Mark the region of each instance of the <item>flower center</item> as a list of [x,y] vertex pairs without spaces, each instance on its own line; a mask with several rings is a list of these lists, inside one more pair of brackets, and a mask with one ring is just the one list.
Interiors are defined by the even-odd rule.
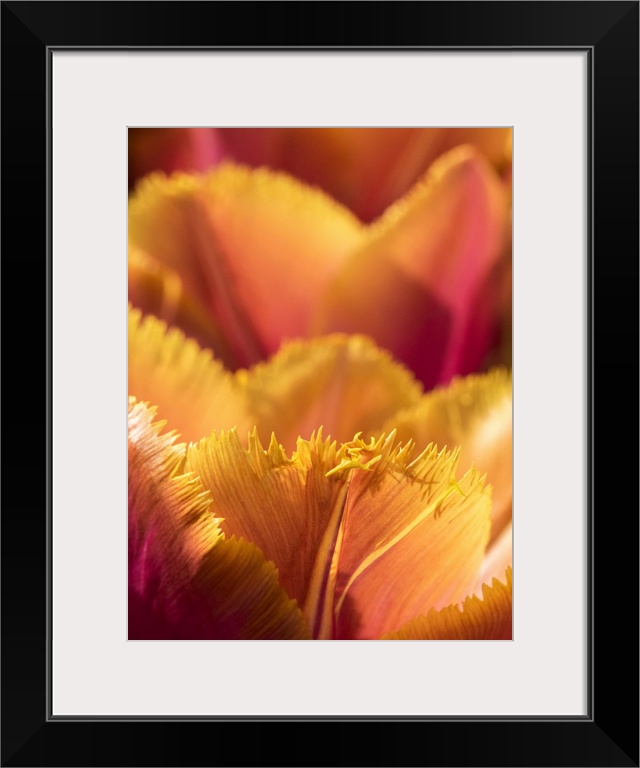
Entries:
[[383,457],[379,454],[370,457],[376,443],[373,437],[369,444],[361,440],[358,433],[353,441],[344,444],[341,449],[341,461],[332,469],[326,473],[327,478],[345,472],[349,473],[338,496],[315,559],[308,590],[303,609],[303,613],[311,630],[314,639],[332,639],[334,632],[336,611],[334,606],[335,586],[343,533],[342,522],[352,476],[355,470],[370,471]]

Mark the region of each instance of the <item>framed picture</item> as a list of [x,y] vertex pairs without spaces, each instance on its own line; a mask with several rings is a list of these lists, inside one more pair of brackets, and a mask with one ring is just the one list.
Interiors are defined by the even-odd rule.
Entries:
[[[128,293],[128,461],[129,533],[128,640],[479,640],[512,640],[512,568],[511,193],[512,127],[334,127],[129,128]],[[158,473],[157,468],[181,455],[186,473]],[[214,80],[226,58],[200,62]],[[303,61],[309,83],[314,67]]]
[[[44,495],[5,502],[3,521],[3,765],[383,764],[388,765],[638,765],[637,621],[627,618],[637,604],[637,522],[635,492],[636,451],[627,452],[628,396],[623,415],[614,411],[628,385],[637,402],[638,2],[342,4],[339,24],[324,4],[3,3],[4,223],[23,257],[5,257],[5,285],[28,286],[29,308],[8,325],[10,409],[6,409],[5,431],[22,435],[26,424],[37,436],[11,446],[5,476],[29,487],[34,465],[45,476]],[[430,127],[468,129],[503,127],[512,137],[513,240],[513,639],[497,634],[461,643],[441,634],[432,642],[358,642],[385,637],[393,608],[377,610],[366,632],[341,616],[311,609],[303,617],[318,643],[236,642],[259,636],[166,631],[132,606],[131,577],[127,577],[125,403],[133,368],[127,325],[127,174],[131,180],[131,130],[184,127],[224,130]],[[34,296],[46,329],[46,410],[23,382],[43,380],[27,363],[40,357],[24,340],[40,337],[23,318],[36,316]],[[365,441],[356,457],[353,445],[327,474],[374,469]],[[339,754],[338,741],[309,730],[359,728],[355,756]],[[173,237],[161,215],[147,225],[141,248],[149,259],[154,239]],[[361,268],[352,293],[377,291]],[[441,374],[420,370],[427,392]],[[20,269],[41,255],[47,269]],[[617,694],[621,684],[632,689],[629,704]],[[278,286],[258,303],[264,314]],[[381,212],[357,209],[361,221]],[[295,34],[282,41],[284,19]]]

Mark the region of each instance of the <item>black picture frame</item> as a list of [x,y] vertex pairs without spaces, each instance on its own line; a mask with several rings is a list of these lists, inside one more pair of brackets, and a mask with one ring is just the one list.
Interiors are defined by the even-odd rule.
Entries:
[[[2,766],[322,765],[463,766],[638,766],[638,343],[638,2],[576,2],[345,2],[341,3],[113,2],[2,2],[2,229],[5,317],[2,335],[5,362],[2,539]],[[592,101],[589,136],[593,156],[588,175],[592,236],[589,243],[589,445],[590,638],[589,714],[584,718],[528,718],[334,719],[168,721],[47,718],[50,591],[47,568],[51,506],[51,317],[50,198],[48,164],[50,85],[46,75],[52,48],[185,47],[414,48],[436,47],[579,48],[589,51]],[[560,589],[563,564],[557,564]]]

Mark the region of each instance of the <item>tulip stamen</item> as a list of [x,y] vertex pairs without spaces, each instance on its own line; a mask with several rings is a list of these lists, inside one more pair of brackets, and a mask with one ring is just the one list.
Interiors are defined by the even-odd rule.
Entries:
[[333,632],[333,624],[332,609],[339,554],[342,541],[342,522],[350,481],[350,477],[340,491],[317,552],[308,589],[303,608],[303,614],[311,630],[314,639],[331,639]]

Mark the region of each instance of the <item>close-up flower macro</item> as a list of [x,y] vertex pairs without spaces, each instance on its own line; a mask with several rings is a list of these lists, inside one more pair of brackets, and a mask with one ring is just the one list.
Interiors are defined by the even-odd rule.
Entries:
[[147,128],[129,130],[128,287],[128,432],[129,640],[511,640],[512,624],[511,128],[371,128],[283,129]]

